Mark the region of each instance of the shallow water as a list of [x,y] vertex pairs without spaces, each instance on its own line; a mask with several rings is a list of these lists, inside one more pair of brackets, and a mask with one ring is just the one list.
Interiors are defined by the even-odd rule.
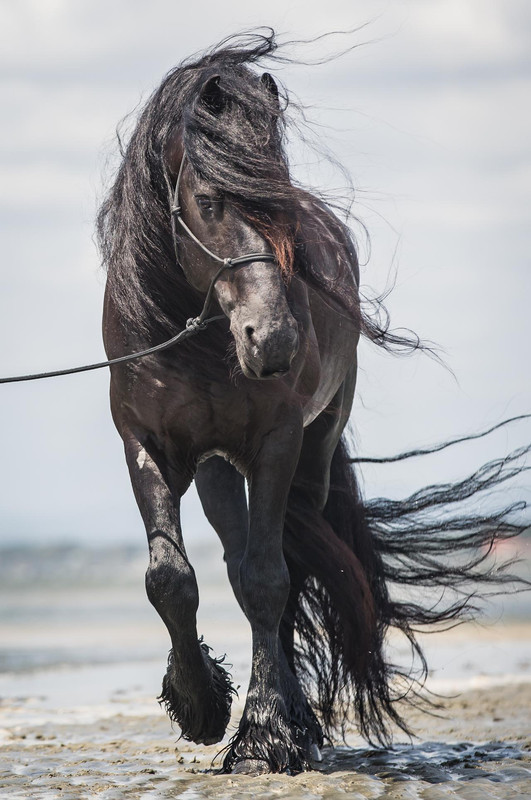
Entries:
[[479,745],[468,742],[450,744],[442,742],[424,742],[418,745],[397,745],[390,750],[370,749],[355,749],[343,747],[332,749],[325,753],[324,766],[317,768],[329,775],[337,771],[352,771],[394,781],[411,781],[420,780],[434,784],[451,781],[486,779],[496,782],[509,782],[516,776],[531,776],[530,768],[525,766],[509,769],[486,772],[484,768],[486,763],[526,760],[526,754],[518,745],[501,742],[492,742]]

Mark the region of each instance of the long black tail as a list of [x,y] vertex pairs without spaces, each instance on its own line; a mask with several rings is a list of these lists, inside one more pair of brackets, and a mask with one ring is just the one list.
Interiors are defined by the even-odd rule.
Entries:
[[[397,700],[419,703],[418,689],[427,675],[427,665],[416,635],[418,626],[445,623],[451,625],[473,614],[476,596],[503,590],[503,586],[519,580],[502,565],[496,565],[489,556],[496,542],[521,534],[528,525],[514,518],[525,508],[525,502],[514,503],[492,513],[464,512],[463,501],[494,489],[529,468],[521,464],[531,447],[518,449],[505,458],[488,463],[465,480],[451,484],[431,485],[401,501],[380,498],[363,503],[344,439],[335,450],[331,471],[331,490],[323,514],[314,509],[303,489],[292,489],[286,519],[284,550],[292,581],[292,591],[281,629],[283,646],[329,738],[355,717],[359,730],[368,741],[389,744],[391,723],[410,733],[399,712]],[[416,672],[390,663],[384,647],[388,629],[396,628],[407,637],[416,656]]]

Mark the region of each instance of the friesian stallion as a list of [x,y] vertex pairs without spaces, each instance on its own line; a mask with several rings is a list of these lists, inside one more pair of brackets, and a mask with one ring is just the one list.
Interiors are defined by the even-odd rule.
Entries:
[[[147,532],[150,558],[146,578],[147,595],[168,628],[172,646],[160,698],[185,739],[208,744],[222,740],[229,720],[233,690],[228,672],[196,631],[198,588],[181,533],[180,500],[194,479],[207,518],[222,541],[230,583],[252,629],[252,672],[242,719],[224,754],[223,770],[250,773],[308,770],[324,741],[353,719],[368,741],[387,743],[391,724],[407,731],[396,702],[405,695],[406,674],[388,661],[383,642],[391,625],[404,633],[426,667],[414,635],[415,625],[453,620],[467,608],[465,595],[445,605],[411,600],[393,590],[407,585],[457,588],[476,578],[487,582],[503,579],[480,567],[486,551],[477,548],[520,531],[504,510],[494,517],[460,516],[438,524],[423,513],[502,481],[512,462],[490,465],[460,484],[428,488],[403,501],[362,502],[344,435],[355,392],[358,338],[364,335],[381,347],[423,347],[415,338],[400,337],[360,304],[357,252],[347,224],[321,198],[292,182],[286,151],[287,92],[268,73],[258,69],[259,60],[274,57],[274,34],[233,37],[170,72],[147,102],[124,150],[118,173],[98,216],[99,241],[108,274],[103,329],[109,359],[162,342],[189,326],[199,329],[197,335],[174,347],[110,369],[112,416],[123,441],[133,489]],[[472,557],[452,563],[446,556],[471,550]],[[207,307],[215,319],[205,327]]]

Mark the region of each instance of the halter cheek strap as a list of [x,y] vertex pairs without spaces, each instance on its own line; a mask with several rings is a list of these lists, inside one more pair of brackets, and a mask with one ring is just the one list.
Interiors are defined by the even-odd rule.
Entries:
[[[213,281],[215,283],[222,271],[228,268],[239,266],[257,261],[263,261],[276,262],[275,256],[271,253],[264,252],[260,253],[254,252],[232,258],[223,258],[212,251],[197,237],[184,221],[182,215],[182,208],[179,203],[179,194],[180,186],[186,155],[184,152],[180,165],[173,197],[173,202],[171,208],[172,224],[172,228],[175,250],[177,255],[177,222],[182,229],[207,255],[217,262],[223,265],[221,269],[214,277]],[[213,285],[212,283],[209,292]]]
[[[196,244],[206,254],[221,265],[212,278],[208,289],[201,314],[193,320],[188,321],[199,328],[203,326],[210,306],[216,282],[225,271],[258,261],[276,262],[276,257],[271,253],[264,252],[260,253],[254,252],[231,258],[223,258],[212,251],[197,237],[185,222],[182,216],[182,208],[179,202],[179,192],[186,155],[183,153],[175,187],[171,209],[172,231],[176,259],[178,262],[177,224]],[[223,319],[222,315],[211,319]]]

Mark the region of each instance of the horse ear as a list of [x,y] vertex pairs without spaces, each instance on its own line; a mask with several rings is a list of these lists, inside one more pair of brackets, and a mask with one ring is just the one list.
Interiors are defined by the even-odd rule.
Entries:
[[262,85],[270,94],[272,98],[275,102],[278,107],[279,105],[279,92],[278,87],[273,77],[268,73],[266,72],[261,75],[260,81]]
[[200,92],[200,100],[208,109],[208,110],[215,115],[219,115],[225,106],[225,96],[220,86],[220,75],[214,75],[205,82]]

